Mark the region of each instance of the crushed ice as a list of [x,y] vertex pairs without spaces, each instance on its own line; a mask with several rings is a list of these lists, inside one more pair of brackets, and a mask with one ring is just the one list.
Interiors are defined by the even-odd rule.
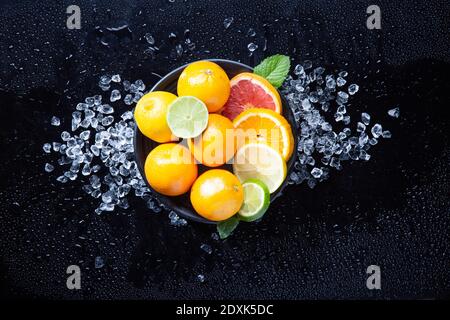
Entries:
[[[89,97],[77,104],[71,120],[71,132],[61,131],[61,142],[45,143],[42,150],[47,153],[54,152],[60,155],[57,163],[64,168],[62,174],[57,177],[57,181],[63,183],[81,178],[84,183],[83,190],[88,194],[101,201],[95,210],[97,214],[107,211],[112,211],[117,207],[125,209],[129,207],[127,196],[132,193],[144,199],[151,210],[157,212],[162,210],[161,205],[151,194],[140,174],[134,159],[134,148],[133,144],[134,128],[133,113],[129,110],[120,114],[111,104],[120,102],[122,98],[120,90],[125,91],[124,103],[129,106],[141,98],[146,87],[141,79],[132,83],[126,80],[122,82],[120,75],[100,76],[99,87],[104,91],[114,88],[108,96],[108,104],[104,100],[104,96],[100,95]],[[51,163],[45,163],[45,172],[52,172],[55,168]],[[183,225],[184,219],[178,219],[175,225]],[[171,220],[176,220],[172,216]]]
[[[306,60],[303,64],[299,64],[294,67],[294,76],[289,76],[283,85],[281,90],[287,100],[299,129],[298,133],[297,158],[294,164],[294,170],[289,177],[289,184],[299,184],[305,181],[310,188],[314,188],[318,182],[326,180],[329,176],[331,169],[341,170],[343,162],[350,160],[360,160],[367,161],[372,157],[368,152],[372,145],[377,145],[379,138],[391,138],[391,132],[387,130],[383,131],[381,124],[376,123],[370,128],[371,116],[364,111],[356,122],[356,127],[353,132],[350,128],[351,118],[347,105],[350,98],[359,91],[359,86],[354,83],[350,84],[345,91],[347,72],[343,70],[337,74],[330,74],[324,75],[325,69],[321,67],[313,68],[311,60]],[[399,110],[393,109],[388,111],[389,115],[395,117],[399,114]],[[337,128],[344,126],[341,130]]]

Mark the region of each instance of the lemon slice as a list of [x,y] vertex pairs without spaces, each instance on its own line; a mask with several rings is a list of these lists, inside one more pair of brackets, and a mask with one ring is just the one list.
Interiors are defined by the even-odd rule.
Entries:
[[270,146],[262,143],[248,143],[237,150],[233,163],[233,171],[240,181],[244,182],[249,179],[257,179],[262,181],[268,188],[270,193],[275,192],[281,185],[285,179],[287,170],[286,164],[281,154]]
[[208,110],[205,104],[197,98],[190,96],[183,96],[177,98],[169,105],[167,115],[167,123],[170,129],[175,136],[181,138],[194,138],[198,136],[206,129],[208,122]]
[[261,218],[265,213],[269,207],[270,201],[270,194],[269,190],[265,184],[261,181],[257,179],[250,179],[245,182],[242,185],[244,193],[244,201],[242,206],[238,213],[240,220],[248,222],[251,222]]

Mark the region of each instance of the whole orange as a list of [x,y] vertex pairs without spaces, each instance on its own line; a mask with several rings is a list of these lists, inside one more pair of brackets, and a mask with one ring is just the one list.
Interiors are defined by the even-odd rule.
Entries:
[[191,190],[190,197],[192,205],[198,214],[207,219],[214,221],[221,221],[229,218],[238,212],[242,205],[244,197],[243,188],[237,177],[227,170],[219,169],[213,169],[202,173],[194,183]]
[[236,149],[236,138],[234,134],[234,124],[227,118],[218,114],[209,114],[208,125],[204,132],[198,137],[188,140],[188,146],[197,161],[207,166],[214,167],[222,165],[228,161],[234,156]]
[[173,196],[177,196],[186,193],[191,187],[198,175],[198,168],[192,155],[187,148],[179,144],[171,143],[159,145],[151,151],[147,157],[145,164],[145,173],[147,180],[152,188],[156,191],[164,195]]
[[224,70],[218,64],[208,61],[199,61],[189,64],[183,71],[178,80],[177,91],[179,96],[193,96],[203,101],[206,105],[209,112],[215,112],[219,110],[224,106],[228,99],[230,94],[230,81]]
[[134,113],[134,117],[139,130],[147,137],[157,142],[162,143],[179,140],[173,135],[167,123],[166,117],[167,117],[168,106],[178,97],[170,92],[159,91],[155,91],[146,94],[138,101]]

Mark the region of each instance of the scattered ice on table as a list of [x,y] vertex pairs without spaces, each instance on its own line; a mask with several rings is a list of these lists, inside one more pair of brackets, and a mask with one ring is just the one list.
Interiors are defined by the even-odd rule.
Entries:
[[121,95],[119,90],[115,89],[111,91],[110,100],[112,102],[114,102],[121,99]]
[[98,84],[100,88],[104,91],[108,91],[110,89],[111,77],[107,75],[102,75],[104,76],[101,76]]
[[183,54],[184,50],[182,45],[181,44],[177,44],[175,47],[175,51],[177,55],[177,57],[181,57]]
[[170,211],[169,215],[168,216],[170,220],[170,224],[174,226],[183,226],[187,225],[187,221],[184,219],[179,217],[174,211]]
[[155,44],[155,40],[153,36],[150,33],[146,33],[145,36],[144,36],[148,44],[153,45]]
[[345,85],[346,84],[346,80],[344,78],[340,77],[339,76],[336,80],[336,82],[337,86],[341,87]]
[[200,249],[201,247],[201,251],[202,250],[208,254],[211,254],[212,252],[213,251],[211,246],[207,244],[201,244]]
[[61,147],[61,143],[57,142],[53,142],[52,145],[53,151],[57,152],[59,151]]
[[66,176],[62,175],[63,176],[59,176],[55,179],[59,182],[64,183],[68,182],[68,178]]
[[348,93],[351,95],[353,95],[358,92],[359,88],[360,87],[356,84],[350,84],[348,88]]
[[[144,83],[141,79],[137,79],[139,80],[136,80],[133,84],[136,89],[134,92],[144,91],[146,87]],[[131,89],[130,90],[131,92]]]
[[83,140],[89,140],[90,135],[90,131],[88,130],[86,130],[80,133],[80,138]]
[[232,23],[233,23],[234,19],[233,17],[228,17],[230,18],[225,18],[223,22],[223,24],[226,30],[227,29],[228,29]]
[[311,175],[315,178],[319,178],[321,177],[323,173],[322,169],[318,168],[313,168],[311,172]]
[[61,119],[55,116],[54,115],[51,119],[51,125],[54,126],[59,126],[61,122],[60,120]]
[[395,108],[388,110],[388,115],[392,117],[397,118],[400,116],[400,109],[399,107],[395,107]]
[[100,269],[100,268],[104,267],[105,263],[103,257],[99,256],[96,256],[95,259],[94,265],[96,269]]
[[256,36],[256,32],[253,28],[249,28],[247,32],[247,36],[250,37],[254,37]]
[[376,124],[372,127],[371,132],[374,138],[377,138],[381,136],[382,134],[382,127],[381,125],[377,123],[378,124]]
[[48,163],[46,163],[44,167],[44,170],[49,173],[53,171],[54,170],[54,166]]
[[368,125],[370,124],[371,116],[367,113],[363,112],[361,115],[361,120],[363,124],[367,126]]
[[129,91],[131,87],[131,85],[130,81],[126,80],[124,80],[123,83],[123,87],[125,91]]
[[133,102],[133,96],[131,94],[127,94],[124,98],[124,103],[127,105],[131,105]]
[[97,111],[103,114],[112,114],[114,111],[113,107],[111,105],[107,104],[103,104],[98,107]]
[[[296,67],[294,69],[294,73],[295,75],[299,75],[304,74],[304,70],[303,66],[299,64],[300,65],[296,65]],[[299,84],[300,86],[302,85],[300,84]]]
[[112,82],[119,83],[121,82],[121,76],[118,74],[116,74],[112,76],[111,79]]
[[202,283],[205,281],[205,276],[202,274],[198,274],[197,276],[197,280]]
[[[297,134],[298,138],[297,157],[294,167],[288,178],[289,184],[299,184],[305,182],[310,188],[314,188],[318,182],[326,180],[329,176],[330,168],[342,170],[343,161],[354,160],[366,161],[370,159],[369,149],[378,142],[375,136],[370,138],[366,131],[371,119],[369,114],[364,112],[360,116],[361,120],[356,123],[354,129],[350,129],[352,111],[348,103],[350,96],[356,93],[359,88],[357,84],[351,84],[345,92],[345,86],[347,82],[344,78],[348,76],[347,71],[342,71],[337,74],[325,74],[325,70],[321,67],[313,69],[311,61],[307,61],[294,67],[294,76],[288,76],[281,89],[292,111],[299,130]],[[380,136],[383,132],[381,127],[374,132]],[[337,123],[330,122],[333,118]]]
[[43,148],[44,152],[46,153],[50,153],[52,148],[52,145],[49,143],[45,143],[42,148]]
[[390,131],[388,130],[386,130],[382,132],[382,137],[387,139],[392,137],[392,135]]
[[312,67],[312,61],[310,60],[305,60],[303,66],[303,67],[305,70],[313,68]]
[[255,50],[259,49],[258,48],[258,45],[252,42],[248,44],[247,47],[251,55]]
[[[133,114],[129,107],[118,99],[111,102],[120,104],[127,109],[115,119],[112,115],[115,111],[111,105],[102,103],[102,94],[86,98],[83,102],[76,104],[76,110],[72,114],[72,122],[73,135],[66,131],[61,132],[61,142],[53,142],[53,151],[59,154],[58,164],[67,168],[56,180],[63,183],[80,178],[85,184],[82,189],[94,198],[102,200],[94,211],[98,214],[107,211],[112,211],[117,207],[125,209],[129,207],[127,198],[131,193],[142,198],[148,203],[151,199],[154,203],[153,211],[158,212],[162,210],[162,205],[152,195],[140,174],[134,159],[134,148],[133,144],[134,128]],[[129,105],[133,104],[132,97],[141,97],[146,86],[141,79],[131,83],[126,80],[121,83],[127,91],[131,92]],[[102,75],[99,82],[103,87],[110,86],[112,82],[117,83],[122,81],[119,74],[111,77]],[[184,219],[177,219],[176,224],[183,225],[187,223]],[[51,152],[51,145],[44,147]],[[97,160],[102,164],[93,164]],[[50,172],[47,165],[45,171]]]
[[188,49],[191,51],[195,50],[196,46],[194,42],[191,42],[193,41],[189,38],[188,37],[185,41],[185,45],[186,44]]
[[362,132],[366,130],[366,125],[361,122],[358,122],[357,125],[357,132]]
[[220,239],[219,235],[215,232],[214,231],[211,235],[211,239],[215,240],[219,240]]

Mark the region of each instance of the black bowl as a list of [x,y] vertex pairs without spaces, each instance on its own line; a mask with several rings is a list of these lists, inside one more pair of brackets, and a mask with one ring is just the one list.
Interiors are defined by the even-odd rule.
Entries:
[[[169,197],[158,193],[151,188],[145,176],[144,167],[146,158],[150,151],[159,144],[151,140],[142,134],[135,125],[134,145],[136,162],[141,174],[147,185],[156,196],[159,201],[177,213],[181,217],[195,221],[205,223],[214,224],[215,222],[207,220],[196,213],[190,202],[189,193],[175,197]],[[177,94],[177,82],[181,73],[187,65],[185,65],[170,72],[157,83],[150,91],[167,91]],[[219,59],[209,59],[222,67],[228,75],[230,79],[241,72],[252,72],[252,68],[242,63],[229,60]],[[283,115],[290,124],[294,133],[295,149],[297,145],[297,138],[295,133],[297,129],[296,123],[294,120],[294,116],[283,96],[281,97],[283,108]],[[280,196],[287,183],[287,178],[277,191],[271,195],[271,202]],[[295,150],[287,164],[288,176],[293,169],[295,158]],[[209,168],[199,164],[199,174],[205,171]],[[229,169],[230,165],[224,167]]]

